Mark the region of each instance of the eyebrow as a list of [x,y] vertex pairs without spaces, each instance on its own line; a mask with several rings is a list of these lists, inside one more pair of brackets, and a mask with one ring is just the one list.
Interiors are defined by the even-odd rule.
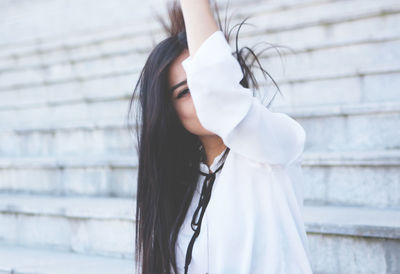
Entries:
[[177,88],[187,83],[187,79],[184,80],[175,85],[171,87],[169,92],[171,93]]

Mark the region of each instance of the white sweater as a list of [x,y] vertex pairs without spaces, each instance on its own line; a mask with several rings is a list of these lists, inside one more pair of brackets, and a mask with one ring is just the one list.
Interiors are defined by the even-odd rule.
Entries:
[[[198,117],[203,126],[221,137],[230,150],[223,167],[216,175],[210,200],[203,219],[200,233],[194,244],[191,262],[188,269],[190,274],[249,274],[292,274],[312,273],[308,243],[303,218],[303,176],[301,168],[301,159],[306,137],[305,131],[299,123],[285,113],[272,112],[264,106],[258,98],[252,96],[252,90],[242,87],[239,83],[243,76],[239,63],[231,52],[231,48],[222,31],[218,30],[206,39],[194,54],[182,61],[182,65],[186,73],[188,84]],[[176,250],[179,273],[184,273],[185,257],[187,246],[194,232],[191,227],[192,216],[198,204],[204,176],[200,174],[197,189],[178,236]],[[210,168],[213,173],[218,167],[218,162],[224,151],[214,159]],[[208,166],[200,162],[200,170],[208,174]]]

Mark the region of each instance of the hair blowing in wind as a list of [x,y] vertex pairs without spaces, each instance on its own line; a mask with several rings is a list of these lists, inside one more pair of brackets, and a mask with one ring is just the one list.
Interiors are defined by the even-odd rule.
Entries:
[[[169,23],[165,22],[162,16],[157,16],[167,37],[156,45],[151,51],[141,71],[130,100],[128,115],[128,126],[136,133],[138,162],[136,205],[136,217],[135,258],[137,266],[137,273],[151,274],[158,273],[177,273],[175,257],[175,246],[179,230],[184,220],[194,193],[199,174],[198,167],[203,156],[200,148],[201,143],[198,137],[185,129],[180,121],[174,108],[168,90],[168,71],[172,62],[188,47],[185,32],[185,26],[182,12],[178,3],[174,1],[167,4]],[[267,80],[266,74],[280,90],[278,86],[269,74],[262,68],[258,57],[265,49],[257,53],[249,47],[238,48],[239,32],[247,18],[227,31],[226,15],[223,29],[217,5],[214,5],[219,27],[223,31],[228,42],[232,31],[237,27],[237,31],[235,39],[235,50],[233,54],[241,66],[244,76],[240,83],[244,87],[258,91],[259,87],[253,73],[253,68],[256,62]],[[135,102],[136,106],[136,118],[133,129],[129,120]]]

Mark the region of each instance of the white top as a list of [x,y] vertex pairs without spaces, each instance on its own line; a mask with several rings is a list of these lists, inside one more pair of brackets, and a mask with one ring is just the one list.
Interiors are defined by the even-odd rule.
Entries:
[[[312,273],[310,262],[308,242],[302,215],[303,201],[303,176],[300,163],[306,137],[305,131],[299,123],[285,113],[272,112],[264,106],[258,98],[253,96],[251,90],[242,87],[239,83],[243,76],[239,63],[231,53],[231,49],[222,31],[218,30],[206,39],[194,54],[182,61],[182,65],[186,73],[188,84],[198,117],[203,126],[221,137],[230,150],[223,167],[216,175],[209,203],[206,209],[199,235],[194,244],[188,273],[233,274],[268,274],[291,274]],[[197,189],[179,234],[176,247],[177,261],[179,273],[184,273],[185,257],[187,247],[194,232],[190,224],[200,196],[204,175],[199,175]],[[218,162],[224,152],[213,160],[210,168],[213,173],[219,166]],[[208,166],[200,162],[200,169],[208,174]]]

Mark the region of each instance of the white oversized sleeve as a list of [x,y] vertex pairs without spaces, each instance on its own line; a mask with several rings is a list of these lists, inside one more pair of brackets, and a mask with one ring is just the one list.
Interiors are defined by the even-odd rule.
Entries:
[[187,82],[198,117],[202,126],[221,137],[225,145],[233,151],[253,160],[274,165],[286,165],[291,163],[299,157],[303,152],[306,136],[305,130],[298,122],[285,113],[273,112],[264,106],[258,98],[253,96],[251,90],[240,85],[243,75],[239,62],[232,54],[230,46],[221,30],[217,30],[202,43],[195,53],[182,61],[182,65],[186,73]]

